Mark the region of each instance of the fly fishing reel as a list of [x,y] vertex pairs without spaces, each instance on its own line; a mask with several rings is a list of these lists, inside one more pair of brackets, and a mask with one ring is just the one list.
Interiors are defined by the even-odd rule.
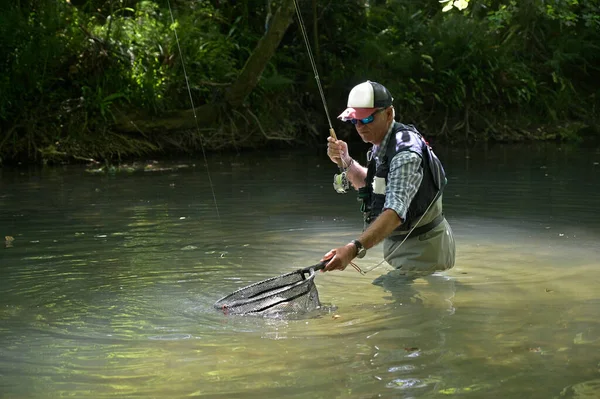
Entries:
[[334,177],[333,186],[336,192],[342,194],[346,193],[350,188],[350,184],[348,180],[346,171],[342,171],[344,172],[334,175]]

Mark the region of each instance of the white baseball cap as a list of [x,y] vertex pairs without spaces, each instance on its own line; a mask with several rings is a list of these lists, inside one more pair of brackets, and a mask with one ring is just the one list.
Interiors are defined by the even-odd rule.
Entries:
[[337,117],[345,122],[351,119],[363,119],[374,113],[378,108],[386,108],[393,105],[393,98],[388,90],[383,85],[369,80],[355,86],[349,93],[347,105],[348,108]]

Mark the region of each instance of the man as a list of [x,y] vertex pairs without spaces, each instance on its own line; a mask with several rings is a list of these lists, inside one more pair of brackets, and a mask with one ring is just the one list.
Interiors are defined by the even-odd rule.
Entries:
[[363,141],[374,145],[367,155],[367,167],[362,166],[350,156],[346,142],[329,137],[327,153],[331,160],[343,168],[348,181],[359,193],[365,220],[365,230],[356,240],[328,252],[322,260],[331,259],[324,271],[343,270],[355,257],[362,258],[368,250],[382,241],[384,259],[397,270],[400,275],[412,279],[452,268],[455,260],[455,244],[451,229],[442,212],[442,191],[446,182],[444,170],[439,160],[414,126],[396,122],[392,96],[384,86],[375,82],[367,81],[356,86],[350,91],[346,110],[337,118],[353,123]]

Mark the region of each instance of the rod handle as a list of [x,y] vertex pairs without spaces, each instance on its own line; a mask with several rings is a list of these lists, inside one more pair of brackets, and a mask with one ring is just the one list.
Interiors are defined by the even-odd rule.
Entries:
[[[330,131],[330,135],[333,139],[337,140],[337,136],[333,128],[331,127],[330,126],[329,133]],[[338,166],[340,170],[343,170],[344,168],[343,161],[340,159],[337,163]]]

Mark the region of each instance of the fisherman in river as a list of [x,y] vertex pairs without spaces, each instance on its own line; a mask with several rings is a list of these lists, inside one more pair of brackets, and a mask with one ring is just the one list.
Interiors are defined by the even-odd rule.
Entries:
[[324,271],[344,270],[353,259],[364,257],[367,250],[382,242],[384,259],[397,270],[398,274],[409,280],[452,268],[455,261],[455,244],[451,228],[444,216],[442,209],[442,192],[447,181],[442,164],[415,127],[396,122],[392,96],[384,86],[369,80],[356,86],[350,91],[346,110],[337,118],[352,123],[363,141],[374,145],[367,154],[367,166],[363,166],[350,157],[347,142],[329,136],[327,153],[331,160],[342,167],[343,173],[334,185],[337,192],[344,192],[351,185],[357,190],[364,216],[365,229],[357,239],[325,254],[322,260],[331,259]]

